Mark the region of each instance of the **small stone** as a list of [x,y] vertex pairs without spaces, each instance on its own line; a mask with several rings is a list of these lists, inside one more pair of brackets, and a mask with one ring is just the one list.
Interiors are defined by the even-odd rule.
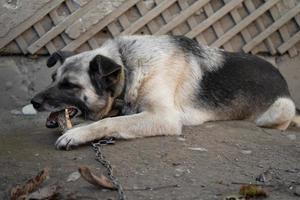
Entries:
[[36,115],[37,113],[38,112],[34,109],[32,104],[29,104],[25,106],[22,108],[22,113],[25,115]]
[[296,140],[296,135],[294,134],[288,134],[287,137],[291,140]]
[[186,139],[182,137],[178,137],[177,140],[182,141],[186,141]]
[[189,147],[188,149],[195,151],[207,152],[209,151],[205,148],[199,147]]
[[246,154],[247,155],[252,153],[252,151],[250,150],[242,150],[242,152],[241,150],[242,154]]
[[68,182],[73,182],[79,179],[81,175],[80,174],[78,171],[76,171],[72,173],[68,176],[67,181]]
[[37,157],[40,155],[37,153],[35,154],[33,155]]
[[22,112],[16,109],[14,109],[10,111],[11,114],[16,115],[21,115],[22,113]]

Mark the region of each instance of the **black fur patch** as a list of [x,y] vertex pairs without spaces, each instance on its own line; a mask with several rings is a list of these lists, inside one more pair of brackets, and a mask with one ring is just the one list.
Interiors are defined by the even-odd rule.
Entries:
[[55,52],[49,57],[47,61],[47,65],[49,68],[54,66],[57,62],[58,61],[60,61],[61,64],[64,63],[65,59],[68,57],[75,55],[73,52],[63,51],[58,51],[56,52]]
[[243,98],[244,105],[240,105],[246,107],[250,110],[252,105],[263,106],[268,106],[274,102],[279,97],[286,97],[290,96],[287,84],[285,80],[278,70],[270,63],[256,56],[243,53],[237,53],[223,52],[224,58],[224,64],[218,70],[210,72],[205,72],[200,83],[200,89],[198,96],[201,101],[210,106],[216,108],[216,107],[231,106],[236,99]]
[[202,58],[203,58],[203,50],[199,44],[195,41],[191,39],[184,36],[170,36],[172,40],[176,45],[177,46],[186,54],[191,54],[197,57]]
[[121,66],[119,65],[111,59],[107,57],[100,55],[98,55],[90,62],[89,75],[92,83],[98,95],[103,95],[103,91],[108,91],[112,93],[114,93],[114,89],[117,77],[121,71]]

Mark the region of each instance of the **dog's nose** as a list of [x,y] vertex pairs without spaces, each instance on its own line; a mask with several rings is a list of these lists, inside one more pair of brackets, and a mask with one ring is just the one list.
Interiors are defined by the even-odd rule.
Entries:
[[42,99],[40,98],[38,98],[34,97],[31,101],[31,103],[35,109],[39,109],[41,107],[42,103]]

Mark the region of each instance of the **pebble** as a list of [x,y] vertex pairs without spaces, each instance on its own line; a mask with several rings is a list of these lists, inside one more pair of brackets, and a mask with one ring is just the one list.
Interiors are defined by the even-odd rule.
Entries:
[[34,109],[32,104],[29,104],[25,106],[22,108],[22,113],[25,115],[36,115],[37,113],[38,112]]
[[241,150],[242,154],[246,154],[247,155],[252,153],[252,151],[250,150],[242,150],[242,152]]
[[178,137],[177,140],[182,141],[186,141],[186,139],[182,137]]
[[16,115],[21,115],[22,113],[22,112],[16,109],[14,109],[10,111],[11,114]]
[[205,148],[199,147],[190,147],[187,149],[195,151],[207,152],[209,151]]
[[67,181],[67,182],[71,182],[75,181],[79,179],[81,175],[80,174],[78,171],[76,171],[72,173],[68,176]]
[[294,134],[288,134],[287,137],[291,140],[296,140],[296,135]]

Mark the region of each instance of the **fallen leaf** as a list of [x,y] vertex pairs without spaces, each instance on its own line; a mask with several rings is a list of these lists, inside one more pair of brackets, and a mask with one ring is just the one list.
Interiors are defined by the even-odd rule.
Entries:
[[13,187],[10,191],[10,198],[11,200],[15,200],[24,199],[27,195],[28,194],[36,190],[46,179],[49,174],[49,172],[48,168],[44,168],[42,171],[37,174],[37,176],[29,180],[22,186],[17,186]]
[[107,178],[107,177],[102,174],[99,176],[93,174],[89,168],[85,166],[82,166],[78,169],[82,177],[88,182],[96,186],[101,187],[108,189],[116,189],[116,188],[112,182],[112,181]]
[[59,189],[61,188],[57,185],[52,185],[40,189],[28,195],[29,196],[25,199],[32,200],[32,199],[36,200],[49,200],[56,199],[59,194]]
[[238,192],[242,195],[246,196],[246,198],[251,197],[267,197],[267,194],[266,193],[261,186],[259,186],[248,184],[250,185],[242,185],[240,188],[240,192]]
[[76,171],[72,173],[68,176],[67,181],[68,182],[73,182],[79,179],[81,175],[80,174],[78,171]]

